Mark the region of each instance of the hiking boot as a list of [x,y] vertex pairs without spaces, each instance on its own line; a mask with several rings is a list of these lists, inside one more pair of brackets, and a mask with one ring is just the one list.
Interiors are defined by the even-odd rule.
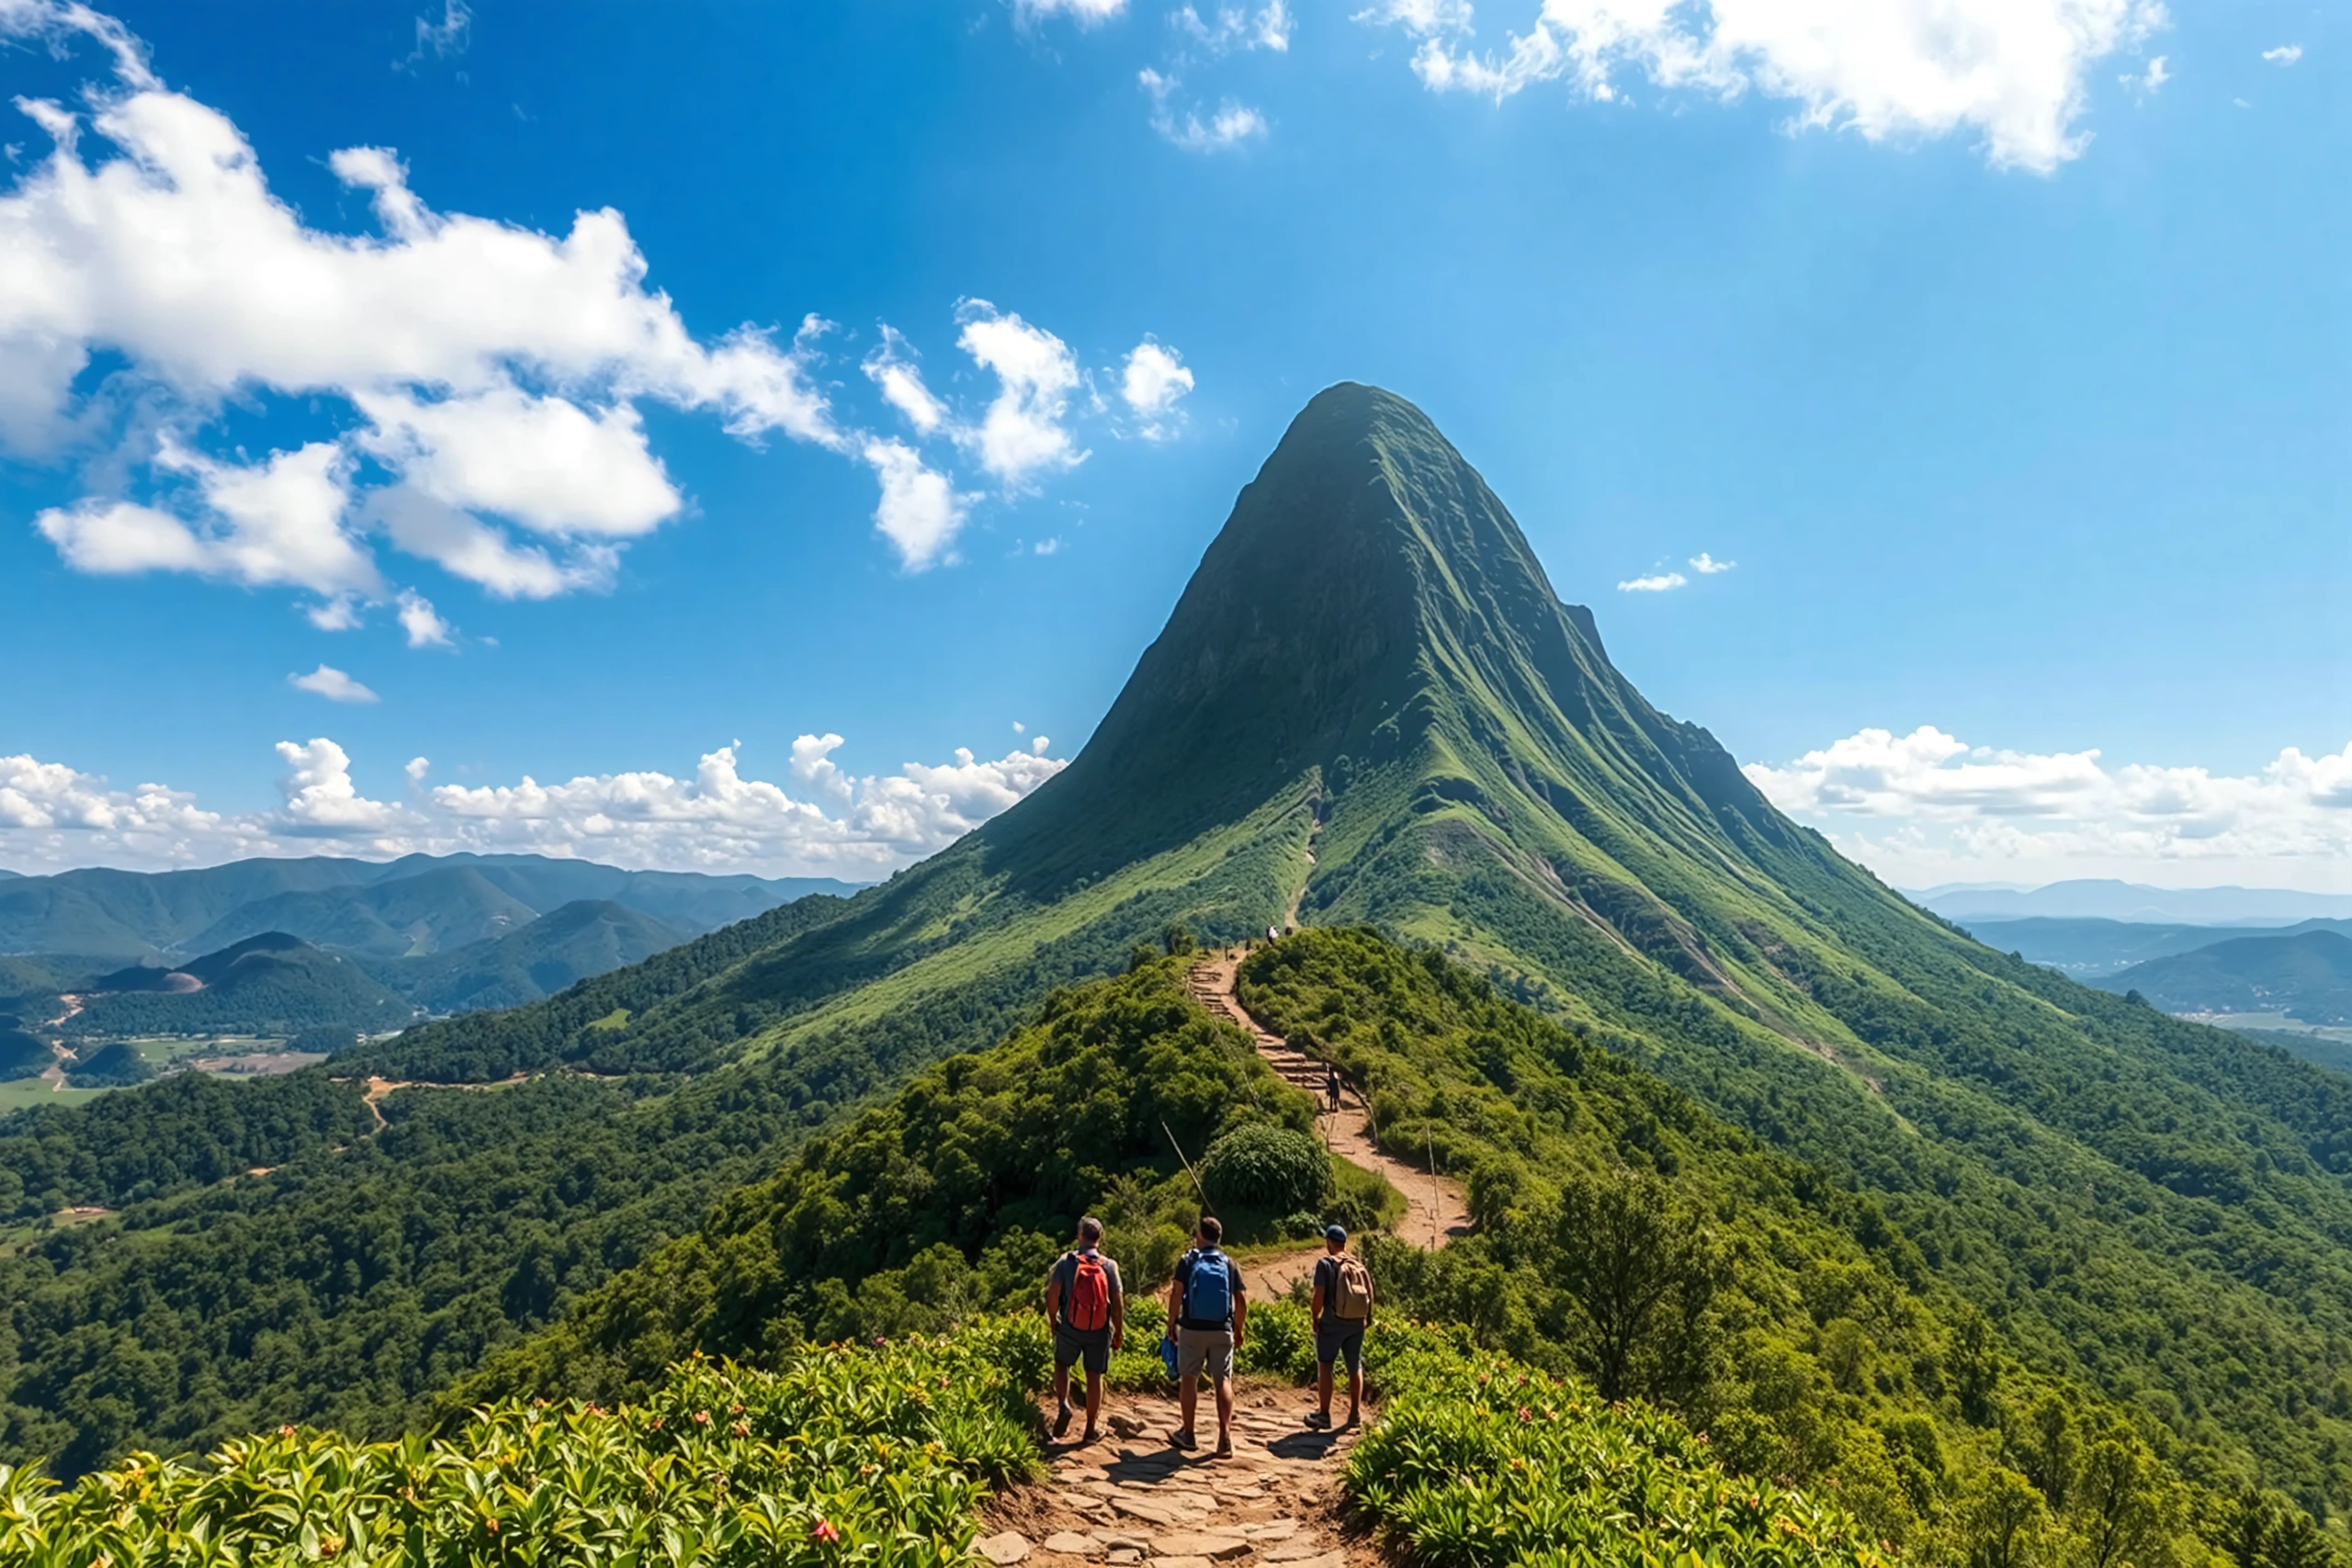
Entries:
[[1171,1433],[1168,1440],[1170,1447],[1182,1450],[1190,1450],[1197,1449],[1198,1443],[1193,1432],[1188,1429],[1180,1429]]
[[1052,1428],[1053,1437],[1057,1440],[1065,1436],[1073,1419],[1073,1410],[1069,1404],[1060,1405]]
[[1319,1410],[1310,1414],[1305,1418],[1304,1425],[1312,1429],[1326,1429],[1331,1427],[1332,1422],[1329,1412]]
[[1358,1411],[1351,1408],[1344,1425],[1343,1429],[1355,1429],[1360,1424],[1360,1416]]
[[1090,1426],[1083,1429],[1080,1441],[1081,1446],[1090,1445],[1099,1441],[1100,1434],[1096,1427]]
[[1213,1456],[1220,1459],[1232,1457],[1234,1450],[1228,1435],[1222,1432]]

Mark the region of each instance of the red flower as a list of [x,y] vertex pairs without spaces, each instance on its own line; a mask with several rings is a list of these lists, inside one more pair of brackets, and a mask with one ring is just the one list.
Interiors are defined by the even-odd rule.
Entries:
[[1518,1417],[1523,1424],[1532,1421],[1532,1416],[1530,1407],[1522,1405],[1517,1411]]
[[710,1420],[709,1413],[706,1411],[699,1411],[694,1414],[693,1419],[698,1425],[707,1425]]
[[839,1532],[831,1523],[820,1517],[817,1521],[811,1532],[812,1539],[819,1541],[831,1543],[839,1541]]

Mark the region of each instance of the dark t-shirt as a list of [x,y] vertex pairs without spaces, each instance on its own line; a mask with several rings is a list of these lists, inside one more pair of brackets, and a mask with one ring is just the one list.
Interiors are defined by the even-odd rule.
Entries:
[[[1079,1253],[1065,1252],[1053,1267],[1049,1277],[1059,1285],[1058,1306],[1056,1327],[1059,1330],[1071,1333],[1081,1332],[1069,1327],[1068,1318],[1078,1269]],[[1124,1298],[1123,1284],[1117,1265],[1113,1259],[1098,1252],[1094,1255],[1105,1273],[1109,1299],[1114,1310]]]
[[1310,1287],[1320,1294],[1323,1314],[1322,1321],[1327,1327],[1344,1324],[1351,1326],[1362,1326],[1363,1319],[1340,1319],[1337,1313],[1337,1301],[1339,1291],[1339,1255],[1328,1254],[1316,1263]]
[[[1177,1263],[1172,1278],[1180,1305],[1183,1303],[1185,1291],[1197,1260],[1205,1256],[1200,1250],[1187,1252]],[[1230,1258],[1219,1252],[1215,1255],[1221,1259],[1228,1273],[1231,1297],[1237,1305],[1244,1300],[1245,1292],[1243,1278],[1238,1267],[1234,1266]],[[1230,1330],[1233,1318],[1229,1315],[1221,1326]]]

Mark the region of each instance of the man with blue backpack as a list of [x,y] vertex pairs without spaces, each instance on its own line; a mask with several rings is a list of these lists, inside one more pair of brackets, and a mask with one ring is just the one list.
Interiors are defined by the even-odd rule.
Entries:
[[1230,1437],[1234,1352],[1243,1345],[1246,1327],[1244,1287],[1239,1269],[1219,1248],[1223,1230],[1217,1218],[1204,1215],[1195,1231],[1193,1249],[1177,1262],[1168,1301],[1169,1322],[1175,1345],[1182,1426],[1169,1439],[1180,1450],[1198,1448],[1194,1431],[1199,1380],[1205,1373],[1212,1381],[1219,1427],[1216,1457],[1232,1455]]
[[1124,1343],[1125,1298],[1118,1266],[1098,1249],[1104,1230],[1100,1220],[1090,1216],[1080,1220],[1075,1247],[1056,1262],[1049,1273],[1045,1300],[1046,1312],[1054,1327],[1054,1392],[1059,1408],[1052,1430],[1056,1439],[1065,1436],[1072,1418],[1069,1384],[1071,1366],[1082,1362],[1086,1379],[1085,1404],[1086,1423],[1080,1441],[1088,1444],[1097,1439],[1104,1376],[1111,1354]]

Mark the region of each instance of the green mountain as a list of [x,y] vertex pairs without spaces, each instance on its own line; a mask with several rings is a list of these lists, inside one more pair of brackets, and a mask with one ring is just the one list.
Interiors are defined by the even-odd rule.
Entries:
[[151,874],[93,867],[43,876],[10,877],[0,890],[0,953],[73,953],[168,962],[225,947],[252,935],[277,930],[339,951],[387,957],[423,955],[506,934],[538,916],[581,899],[609,900],[691,934],[715,930],[813,892],[845,894],[854,887],[830,878],[765,879],[750,876],[631,871],[536,855],[441,856],[411,855],[386,863],[334,857],[252,859],[209,868]]
[[83,1006],[58,1027],[68,1039],[152,1034],[290,1034],[315,1028],[373,1032],[400,1027],[414,1017],[413,1009],[354,961],[323,952],[284,932],[267,932],[246,939],[172,971],[138,966],[100,977],[83,998]]
[[2134,964],[2252,936],[2278,937],[2327,930],[2352,936],[2352,920],[2311,919],[2280,929],[2252,931],[2244,927],[2184,924],[2138,923],[2099,919],[2034,918],[2017,919],[1970,919],[1963,922],[1969,934],[1988,946],[2015,953],[2031,962],[2056,968],[2078,979],[2098,982]]
[[[1250,486],[1095,737],[1056,780],[944,852],[849,899],[804,898],[526,1007],[417,1027],[328,1069],[445,1084],[530,1080],[493,1095],[403,1091],[383,1103],[390,1128],[344,1155],[327,1123],[288,1159],[301,1176],[198,1190],[174,1140],[196,1136],[194,1111],[152,1127],[139,1155],[76,1156],[84,1139],[119,1148],[101,1109],[29,1112],[0,1134],[0,1196],[124,1206],[124,1219],[41,1243],[37,1306],[17,1306],[7,1444],[75,1429],[83,1455],[213,1429],[223,1409],[396,1424],[481,1356],[567,1317],[701,1220],[726,1188],[767,1179],[809,1131],[936,1060],[1012,1034],[1057,987],[1125,970],[1131,948],[1179,922],[1215,941],[1287,924],[1380,927],[1484,976],[1585,1051],[1642,1068],[1854,1202],[1874,1258],[1941,1324],[1974,1322],[2002,1356],[2128,1413],[2142,1439],[2215,1483],[2257,1473],[2316,1507],[2352,1507],[2352,1083],[2235,1036],[2183,1022],[1991,950],[1903,899],[1771,807],[1706,731],[1659,714],[1610,662],[1589,612],[1560,603],[1503,504],[1419,412],[1385,392],[1341,385],[1314,399]],[[1513,1096],[1519,1069],[1470,1043],[1464,1084],[1400,1082],[1383,1126],[1453,1126],[1479,1087]],[[1864,1311],[1838,1337],[1894,1361],[1898,1329]],[[309,1351],[259,1367],[238,1358],[265,1324]],[[246,1096],[346,1100],[300,1077],[233,1089]],[[288,1237],[351,1237],[343,1256],[279,1255]],[[1923,1399],[1962,1392],[1912,1358]],[[472,1181],[518,1196],[471,1211]],[[365,1351],[365,1379],[336,1381],[329,1369]],[[266,1280],[232,1303],[216,1283]]]
[[505,935],[425,957],[401,959],[374,965],[377,977],[423,1010],[442,1014],[514,1007],[562,991],[581,980],[635,964],[688,940],[688,934],[614,901],[584,899],[568,903]]
[[2121,992],[2137,991],[2158,1009],[2174,1013],[2281,1013],[2304,1023],[2334,1027],[2352,1023],[2352,938],[2324,928],[2289,934],[2239,937],[2132,965],[2100,981],[2102,988]]

